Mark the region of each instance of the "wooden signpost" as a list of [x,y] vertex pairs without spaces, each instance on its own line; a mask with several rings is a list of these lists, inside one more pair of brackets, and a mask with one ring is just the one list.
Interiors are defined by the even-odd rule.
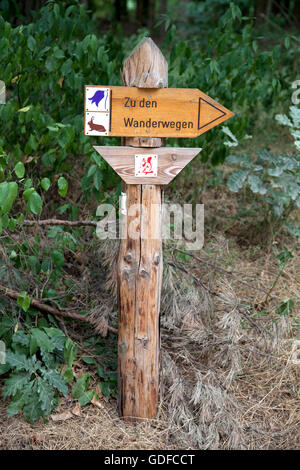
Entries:
[[[123,87],[97,86],[85,86],[85,135],[123,136],[125,146],[115,147],[104,146],[95,148],[123,179],[126,193],[126,203],[120,223],[122,233],[118,261],[118,296],[119,306],[118,361],[119,413],[128,421],[155,417],[158,408],[160,381],[160,351],[159,320],[162,274],[163,266],[161,232],[161,217],[162,185],[167,184],[200,152],[201,148],[176,148],[164,147],[164,137],[196,137],[227,119],[234,114],[200,91],[192,89],[168,89],[168,65],[161,52],[150,38],[144,38],[125,61],[123,68]],[[129,229],[135,223],[134,237]]]
[[86,86],[85,91],[85,135],[124,136],[178,137],[196,137],[231,117],[234,114],[199,90],[195,89],[160,89],[150,88]]

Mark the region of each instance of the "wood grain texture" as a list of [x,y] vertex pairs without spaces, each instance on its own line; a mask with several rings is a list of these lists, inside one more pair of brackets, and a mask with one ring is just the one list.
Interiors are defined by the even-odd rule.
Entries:
[[[132,52],[128,58],[124,61],[123,68],[123,85],[130,87],[141,87],[148,86],[154,88],[168,88],[168,64],[160,50],[152,40],[151,38],[143,38],[142,40]],[[159,147],[165,145],[165,139],[157,138],[131,137],[126,140],[127,146],[140,147]]]
[[[121,230],[125,237],[121,240],[119,252],[118,278],[119,294],[119,355],[118,364],[119,396],[118,403],[120,415],[126,420],[135,421],[139,419],[152,418],[156,416],[158,407],[160,384],[160,347],[159,324],[160,302],[163,263],[162,256],[161,229],[161,187],[157,185],[128,184],[126,188],[127,202],[127,216],[121,216]],[[168,78],[168,71],[167,64],[162,54],[150,38],[144,38],[130,55],[124,63],[123,74],[124,85],[143,87],[162,87],[167,86]],[[143,140],[143,146],[156,148],[164,142],[149,138]],[[131,223],[135,224],[138,237],[132,237],[129,232]],[[140,143],[131,139],[125,139],[125,146],[135,145]],[[131,213],[132,202],[141,204]],[[143,149],[139,148],[137,153]]]
[[[94,146],[95,150],[102,156],[127,184],[149,184],[162,185],[169,184],[178,174],[201,150],[200,148],[175,148],[169,147],[155,148],[151,150],[148,148],[139,148],[138,150],[132,147],[121,146],[117,147],[109,146]],[[155,154],[158,158],[158,173],[156,177],[135,177],[135,154],[141,154],[148,155]]]
[[[156,415],[159,396],[159,313],[162,271],[161,220],[161,191],[159,186],[149,185],[128,185],[126,190],[127,196],[127,223],[123,223],[122,228],[127,235],[121,243],[119,255],[118,280],[119,292],[119,337],[118,341],[119,349],[118,361],[119,391],[119,412],[126,420],[134,421],[140,418],[152,418]],[[134,238],[129,232],[135,226],[138,237]],[[135,210],[131,209],[135,203]]]
[[151,38],[144,37],[140,42],[133,50],[130,55],[126,58],[123,64],[123,72],[122,76],[124,85],[128,87],[147,88],[166,88],[168,85],[168,64],[160,50],[156,45]]
[[[110,125],[108,135],[112,136],[149,137],[155,138],[164,137],[170,137],[185,138],[196,137],[225,121],[235,114],[198,89],[171,88],[165,89],[126,87],[110,86],[111,98]],[[105,113],[87,113],[86,119],[91,119],[91,115],[95,114],[95,122],[99,122],[97,116]],[[93,88],[92,84],[87,88]]]

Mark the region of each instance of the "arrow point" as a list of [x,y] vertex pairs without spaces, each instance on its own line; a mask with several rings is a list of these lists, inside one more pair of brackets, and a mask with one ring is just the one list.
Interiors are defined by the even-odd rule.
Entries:
[[233,116],[235,114],[208,96],[203,95],[199,97],[198,114],[198,130],[201,134]]

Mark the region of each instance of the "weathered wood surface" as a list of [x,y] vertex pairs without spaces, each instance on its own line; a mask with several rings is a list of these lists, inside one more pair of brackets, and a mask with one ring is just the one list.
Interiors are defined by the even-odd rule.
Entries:
[[[121,87],[112,86],[105,88],[110,90],[110,123],[107,135],[114,136],[123,136],[152,137],[168,137],[187,138],[196,137],[206,132],[213,127],[223,122],[233,116],[232,112],[198,89],[170,88],[161,89],[151,88]],[[107,113],[95,112],[95,123],[98,117]],[[90,112],[85,119],[90,120]],[[97,86],[88,86],[89,90]]]
[[[168,88],[168,63],[159,49],[153,41],[149,38],[143,38],[129,56],[124,62],[123,71],[123,84],[128,87],[140,87],[147,86],[151,88]],[[130,137],[126,139],[126,145],[136,147],[160,147],[165,145],[165,138],[152,137]]]
[[[162,259],[161,226],[161,187],[157,185],[130,185],[126,186],[127,204],[127,216],[121,216],[121,230],[126,230],[127,235],[125,239],[121,239],[118,263],[119,317],[119,338],[118,343],[119,351],[118,366],[119,396],[118,401],[120,414],[127,420],[134,421],[140,418],[152,418],[156,416],[158,406],[160,383],[160,347],[159,324],[160,298],[163,263]],[[144,38],[124,63],[123,74],[124,84],[128,86],[151,87],[167,86],[168,74],[167,64],[160,51],[150,38]],[[143,140],[143,146],[158,146],[158,139]],[[131,237],[128,232],[132,223],[136,225],[136,232],[137,238]],[[139,144],[139,140],[125,139],[125,146]],[[132,214],[132,204],[137,204]],[[156,231],[158,238],[153,238]],[[143,208],[149,208],[146,212]]]
[[[134,421],[139,418],[152,418],[156,415],[159,397],[159,358],[160,350],[159,327],[159,313],[162,272],[161,219],[161,191],[159,186],[149,185],[128,185],[126,190],[127,198],[127,227],[123,228],[127,233],[127,238],[121,241],[119,257],[119,337],[118,341],[119,347],[118,355],[119,367],[119,406],[120,414],[127,420]],[[136,226],[137,239],[128,234],[128,229]],[[135,204],[135,210],[131,212],[130,207]],[[158,237],[153,239],[155,230]]]
[[[121,146],[117,147],[109,146],[94,146],[95,150],[102,156],[127,184],[147,184],[164,185],[170,183],[177,174],[202,150],[199,148],[179,148],[165,147],[149,149],[150,148],[142,148],[136,149],[132,147]],[[158,159],[158,172],[156,177],[135,177],[135,154],[153,155],[157,155]]]
[[153,39],[144,37],[140,42],[133,50],[124,62],[122,79],[125,86],[141,88],[168,88],[168,64],[160,50],[152,40]]

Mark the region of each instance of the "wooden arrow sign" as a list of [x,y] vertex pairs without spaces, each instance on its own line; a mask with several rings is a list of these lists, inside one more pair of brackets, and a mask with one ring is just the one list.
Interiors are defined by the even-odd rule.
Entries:
[[85,135],[96,136],[150,137],[196,137],[233,116],[233,113],[198,89],[187,89],[153,88],[85,86]]
[[122,146],[115,147],[111,146],[94,146],[95,150],[102,156],[127,184],[156,184],[161,185],[168,184],[201,150],[201,148],[173,148],[169,147],[153,148],[138,148]]

